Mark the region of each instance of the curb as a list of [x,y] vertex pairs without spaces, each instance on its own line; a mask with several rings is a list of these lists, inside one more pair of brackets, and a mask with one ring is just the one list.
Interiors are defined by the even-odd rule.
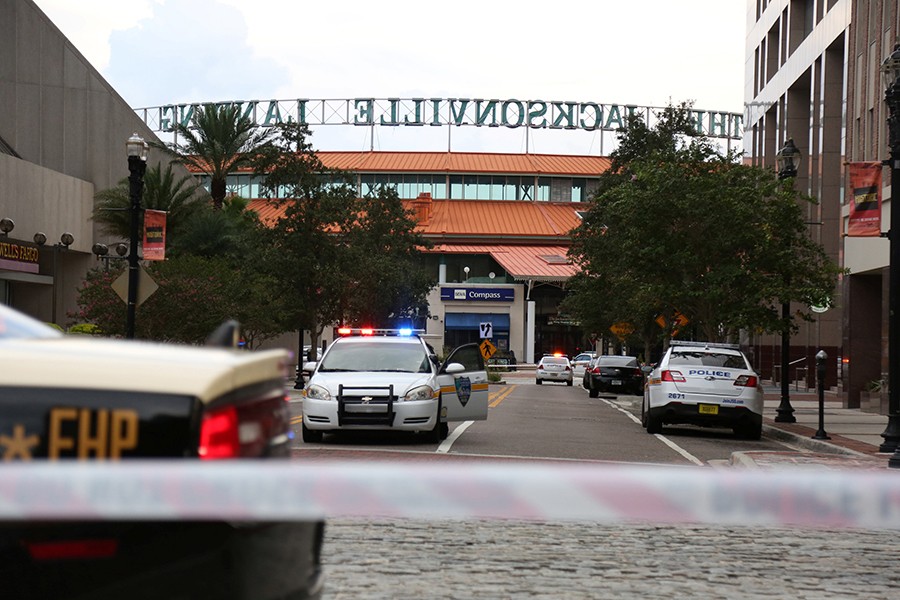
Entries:
[[[816,431],[801,425],[791,424],[793,428],[810,431],[809,437],[800,432],[789,431],[780,427],[772,425],[764,421],[763,426],[763,432],[770,437],[778,440],[790,442],[805,449],[820,453],[850,456],[869,456],[873,454],[860,450],[856,450],[823,440],[812,439]],[[835,435],[830,437],[845,440],[842,436]]]

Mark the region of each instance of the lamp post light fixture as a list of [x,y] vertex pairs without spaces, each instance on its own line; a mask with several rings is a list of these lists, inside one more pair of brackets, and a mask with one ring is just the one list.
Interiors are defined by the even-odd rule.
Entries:
[[[57,301],[58,287],[56,281],[59,273],[58,264],[58,254],[60,249],[67,250],[74,242],[74,236],[69,232],[65,232],[61,234],[59,242],[53,245],[53,257],[52,272],[53,284],[51,292],[51,322],[57,323]],[[33,242],[38,246],[44,246],[47,241],[47,236],[42,232],[38,232],[33,235]]]
[[135,132],[126,142],[129,172],[130,216],[130,234],[129,238],[130,250],[128,257],[128,277],[127,306],[125,335],[126,339],[133,339],[135,331],[135,320],[137,301],[137,292],[139,277],[139,259],[138,252],[140,215],[142,208],[141,204],[148,149],[148,144]]
[[[790,400],[788,373],[790,365],[789,359],[790,349],[790,302],[782,302],[781,312],[782,319],[785,323],[781,338],[781,398],[774,421],[778,422],[791,423],[797,422]],[[776,155],[777,176],[779,180],[794,179],[798,172],[798,167],[801,154],[794,144],[793,139],[789,138],[782,149]]]
[[5,217],[0,220],[0,231],[4,237],[7,237],[10,232],[15,228],[15,223],[11,218]]
[[891,210],[888,236],[889,240],[889,276],[888,373],[889,419],[886,429],[881,435],[884,441],[879,448],[879,452],[894,452],[889,461],[889,467],[900,468],[900,363],[900,322],[897,317],[900,306],[900,207],[894,205],[896,200],[900,205],[900,193],[895,194],[900,188],[900,45],[896,45],[890,56],[884,62],[881,69],[885,90],[885,101],[889,109],[888,124],[888,142],[890,153],[891,181]]

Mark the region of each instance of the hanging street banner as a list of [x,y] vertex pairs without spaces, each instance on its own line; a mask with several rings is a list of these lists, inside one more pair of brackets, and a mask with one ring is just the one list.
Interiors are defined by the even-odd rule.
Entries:
[[881,215],[882,195],[881,191],[882,167],[882,162],[854,162],[849,164],[849,175],[851,194],[847,236],[870,237],[877,237],[881,235]]
[[157,210],[144,210],[144,217],[143,260],[165,260],[166,212]]

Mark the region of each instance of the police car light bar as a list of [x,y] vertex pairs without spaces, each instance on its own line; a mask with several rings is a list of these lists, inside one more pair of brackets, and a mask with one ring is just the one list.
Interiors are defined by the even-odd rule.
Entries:
[[343,336],[403,336],[407,337],[425,335],[425,329],[419,329],[406,328],[392,329],[356,328],[341,327],[337,329],[338,335]]
[[682,346],[711,348],[722,348],[739,350],[741,345],[737,344],[712,342],[685,341],[674,340],[670,340],[670,346]]

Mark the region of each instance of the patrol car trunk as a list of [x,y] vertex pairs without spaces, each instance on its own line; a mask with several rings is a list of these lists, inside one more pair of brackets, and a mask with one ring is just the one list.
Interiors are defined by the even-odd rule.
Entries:
[[[723,397],[735,397],[740,396],[745,387],[736,386],[735,382],[738,374],[730,369],[711,367],[701,367],[675,366],[670,369],[672,380],[679,392],[690,394],[696,394]],[[685,381],[680,381],[674,373],[680,373]]]

